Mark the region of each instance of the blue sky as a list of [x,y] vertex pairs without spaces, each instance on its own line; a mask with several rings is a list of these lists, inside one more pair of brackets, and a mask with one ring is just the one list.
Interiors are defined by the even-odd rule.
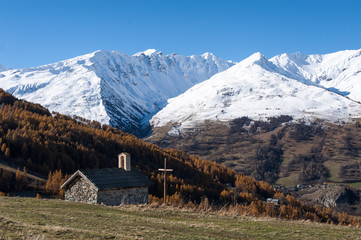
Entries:
[[0,64],[13,68],[33,67],[55,62],[99,50],[115,50],[128,54],[132,54],[150,48],[154,48],[168,54],[176,52],[183,55],[201,54],[205,52],[211,52],[227,60],[239,61],[256,52],[260,52],[269,58],[277,54],[300,51],[305,54],[328,53],[348,49],[361,49],[361,1],[357,0],[328,1],[322,0],[251,0],[247,1],[237,0],[190,0],[131,0],[127,1],[115,0],[71,0],[52,0],[36,1],[0,0]]

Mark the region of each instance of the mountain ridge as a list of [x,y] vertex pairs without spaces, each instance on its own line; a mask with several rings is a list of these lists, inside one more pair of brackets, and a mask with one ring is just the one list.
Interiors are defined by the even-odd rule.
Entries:
[[175,54],[163,56],[161,52],[151,49],[131,56],[115,51],[107,51],[99,50],[92,53],[55,63],[33,68],[8,70],[2,73],[0,80],[0,86],[17,97],[41,104],[54,111],[70,115],[75,115],[117,127],[140,136],[147,134],[149,130],[148,119],[165,105],[167,99],[176,96],[195,84],[204,80],[216,73],[225,70],[234,63],[223,60],[213,55],[208,54],[201,56],[193,55],[189,57]]
[[[100,50],[70,59],[34,68],[18,69],[8,69],[0,73],[0,86],[17,97],[41,104],[54,111],[74,116],[75,115],[120,128],[141,137],[150,133],[151,125],[157,127],[168,122],[186,125],[180,122],[186,119],[191,120],[202,114],[201,120],[228,120],[243,116],[248,116],[254,119],[263,119],[277,115],[294,115],[296,119],[319,118],[334,121],[345,121],[360,117],[357,105],[361,100],[361,66],[361,50],[347,50],[323,55],[319,54],[307,55],[298,52],[281,54],[269,59],[260,53],[256,53],[237,64],[223,60],[210,53],[200,55],[184,56],[174,53],[167,56],[153,48],[130,56],[116,51],[106,51]],[[189,96],[187,101],[181,101],[168,115],[164,113],[187,91],[196,96]],[[240,102],[245,106],[255,106],[254,111],[231,108],[234,102]],[[213,97],[213,102],[207,111],[206,102]],[[182,111],[186,115],[180,119],[175,119]],[[211,89],[195,90],[206,85]],[[193,103],[196,98],[201,105]],[[212,88],[216,88],[217,92],[212,92]],[[224,83],[217,85],[216,81]],[[158,121],[160,115],[163,121]],[[215,83],[207,84],[211,81]]]
[[206,120],[217,121],[228,121],[238,117],[247,116],[255,120],[259,119],[264,120],[270,117],[284,115],[291,115],[296,119],[303,120],[312,119],[310,120],[323,119],[329,121],[350,121],[361,117],[361,99],[358,94],[361,88],[361,81],[358,75],[361,71],[361,50],[350,50],[324,55],[304,55],[300,53],[279,55],[269,60],[260,53],[256,53],[226,70],[213,76],[209,79],[191,88],[179,96],[168,101],[168,105],[154,116],[150,121],[153,128],[164,126],[171,123],[178,129],[192,128]]

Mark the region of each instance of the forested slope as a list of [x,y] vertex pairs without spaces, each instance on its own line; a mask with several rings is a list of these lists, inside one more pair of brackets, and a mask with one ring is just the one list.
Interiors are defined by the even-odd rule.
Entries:
[[[358,225],[358,219],[342,214],[335,213],[330,209],[308,206],[280,192],[275,192],[271,186],[265,182],[257,181],[251,177],[245,176],[215,162],[206,161],[177,150],[164,150],[155,145],[142,141],[134,136],[108,126],[78,118],[73,118],[55,113],[51,113],[41,106],[17,99],[0,89],[0,131],[1,153],[6,160],[15,163],[19,166],[44,174],[58,169],[69,174],[80,168],[99,168],[116,167],[117,163],[116,155],[124,150],[131,154],[133,163],[151,179],[154,183],[149,192],[156,197],[162,197],[162,180],[157,168],[162,167],[164,158],[168,158],[168,166],[174,169],[173,173],[168,176],[169,188],[168,187],[169,202],[192,202],[201,204],[210,203],[232,209],[240,214],[261,215],[294,219],[308,219],[321,222],[328,222]],[[281,204],[278,206],[261,202],[269,197],[278,198]]]
[[311,184],[322,183],[326,181],[337,183],[349,183],[356,186],[361,186],[361,129],[360,120],[352,123],[329,123],[320,121],[310,122],[294,121],[291,116],[270,117],[267,121],[253,120],[247,117],[238,118],[226,123],[209,121],[179,135],[168,134],[169,128],[155,129],[154,134],[146,140],[165,148],[174,148],[191,153],[196,154],[204,159],[215,161],[247,175],[253,175],[256,179],[274,183],[283,184],[290,188],[300,184]]

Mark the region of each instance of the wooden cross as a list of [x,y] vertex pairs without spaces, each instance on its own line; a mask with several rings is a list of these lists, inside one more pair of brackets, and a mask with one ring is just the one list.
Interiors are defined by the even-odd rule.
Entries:
[[166,157],[164,160],[164,168],[157,169],[160,171],[164,172],[164,204],[166,204],[166,172],[171,172],[174,170],[172,169],[167,169],[166,166]]

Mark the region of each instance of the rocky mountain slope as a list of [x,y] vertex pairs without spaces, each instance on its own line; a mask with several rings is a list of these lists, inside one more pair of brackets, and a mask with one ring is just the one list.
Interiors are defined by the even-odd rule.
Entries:
[[116,52],[98,51],[71,59],[39,67],[24,69],[14,69],[2,72],[0,76],[0,87],[19,98],[41,104],[53,111],[59,112],[64,114],[81,116],[87,119],[94,120],[117,127],[140,136],[147,134],[149,130],[148,120],[157,112],[165,106],[167,99],[178,95],[194,85],[232,66],[233,62],[225,61],[209,53],[198,56],[183,56],[175,54],[165,56],[160,52],[152,49],[131,56]]
[[278,118],[272,118],[267,121],[252,120],[244,117],[225,122],[219,122],[206,121],[190,131],[185,131],[180,134],[169,134],[171,126],[158,129],[146,140],[163,148],[178,149],[222,164],[235,170],[254,177],[259,180],[263,180],[288,187],[294,187],[299,184],[311,184],[328,182],[339,183],[347,183],[361,189],[361,126],[359,122],[342,124],[337,124],[324,122],[314,123],[297,123],[286,117]]
[[304,119],[309,120],[322,119],[333,122],[342,121],[350,121],[361,117],[361,49],[351,51],[344,51],[323,55],[282,54],[269,60],[260,53],[256,53],[230,68],[191,88],[183,94],[168,101],[168,105],[154,116],[151,120],[151,125],[156,128],[171,124],[174,127],[169,134],[177,134],[188,128],[193,128],[207,120],[216,121],[228,121],[243,116],[247,116],[255,120],[264,120],[271,116],[290,115],[295,119]]

